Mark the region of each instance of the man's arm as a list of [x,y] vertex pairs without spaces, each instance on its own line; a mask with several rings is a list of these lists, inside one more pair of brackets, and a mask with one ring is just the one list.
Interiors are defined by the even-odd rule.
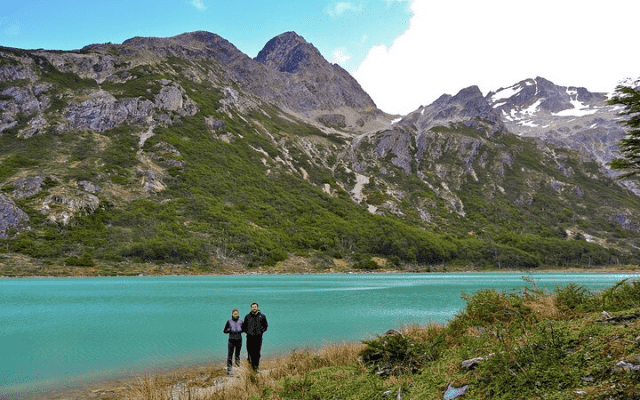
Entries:
[[242,327],[242,332],[247,332],[248,325],[247,327],[248,322],[247,321],[248,319],[245,315],[245,319],[244,317],[241,327]]

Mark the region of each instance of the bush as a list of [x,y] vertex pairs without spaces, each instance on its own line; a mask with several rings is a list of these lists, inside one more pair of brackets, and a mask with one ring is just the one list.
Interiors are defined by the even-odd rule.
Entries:
[[619,311],[634,307],[640,307],[640,281],[635,281],[629,282],[630,278],[626,278],[610,288],[600,293],[595,302],[593,303],[595,307],[590,311],[599,311],[604,308],[608,311]]
[[359,262],[354,264],[353,267],[354,269],[369,270],[369,271],[378,269],[380,267],[376,262],[371,259],[368,260]]
[[437,346],[439,341],[432,343],[424,344],[420,344],[410,337],[398,333],[380,336],[376,339],[363,341],[367,346],[361,353],[361,357],[364,364],[369,368],[371,372],[381,376],[395,376],[411,374],[417,374],[428,362],[436,360],[438,356]]
[[69,257],[64,260],[64,263],[68,266],[91,267],[95,266],[95,264],[92,259],[90,255],[86,253],[79,257],[75,256],[73,256]]
[[192,261],[201,258],[205,258],[205,255],[200,253],[199,249],[185,242],[173,239],[162,240],[160,239],[153,239],[134,244],[122,252],[122,256],[131,257],[144,261],[153,262],[179,262],[177,263]]
[[264,262],[265,265],[269,266],[273,266],[277,264],[278,262],[286,260],[288,258],[288,254],[285,250],[278,248],[273,250],[272,250],[266,258]]
[[583,286],[575,284],[573,282],[565,286],[559,287],[556,290],[556,299],[558,307],[571,310],[581,310],[585,309],[588,303],[591,302],[592,296],[588,289]]

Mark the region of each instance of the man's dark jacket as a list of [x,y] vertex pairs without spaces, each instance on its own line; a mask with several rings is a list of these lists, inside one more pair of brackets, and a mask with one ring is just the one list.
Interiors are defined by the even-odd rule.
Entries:
[[245,316],[242,326],[242,331],[246,333],[247,336],[262,336],[263,333],[267,331],[268,323],[265,315],[259,312],[255,314],[250,313]]

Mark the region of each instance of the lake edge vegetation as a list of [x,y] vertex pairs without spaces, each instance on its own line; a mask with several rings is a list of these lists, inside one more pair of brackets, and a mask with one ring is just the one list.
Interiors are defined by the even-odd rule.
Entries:
[[550,294],[539,288],[532,277],[523,276],[529,284],[517,291],[481,290],[472,294],[461,294],[468,304],[446,325],[407,326],[358,343],[332,344],[317,350],[294,350],[289,355],[269,360],[258,375],[243,366],[234,377],[222,377],[223,367],[173,377],[145,376],[129,386],[122,396],[130,400],[178,398],[200,400],[234,399],[266,400],[430,398],[453,398],[454,390],[465,391],[464,399],[637,399],[640,394],[640,281],[626,279],[602,291],[594,292],[574,283],[558,287]]

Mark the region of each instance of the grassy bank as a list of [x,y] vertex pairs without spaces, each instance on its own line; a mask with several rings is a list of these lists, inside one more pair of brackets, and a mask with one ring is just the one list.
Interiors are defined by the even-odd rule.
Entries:
[[299,351],[265,362],[257,375],[242,367],[231,377],[223,376],[222,368],[213,368],[191,376],[183,375],[174,379],[147,377],[128,387],[123,396],[131,400],[154,399],[250,399],[254,400],[315,399],[440,399],[452,393],[450,388],[466,388],[464,399],[639,399],[640,392],[640,281],[623,281],[601,292],[592,292],[576,284],[559,287],[552,293],[542,292],[531,279],[530,285],[519,292],[481,291],[465,297],[467,305],[448,325],[408,326],[362,343],[334,345],[312,352]]

